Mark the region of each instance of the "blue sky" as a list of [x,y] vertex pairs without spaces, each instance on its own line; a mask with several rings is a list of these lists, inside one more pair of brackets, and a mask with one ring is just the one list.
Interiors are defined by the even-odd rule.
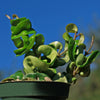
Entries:
[[[99,17],[100,17],[100,1],[98,0],[2,0],[0,3],[0,70],[5,70],[4,74],[10,74],[14,72],[23,68],[22,64],[23,59],[23,55],[22,57],[16,57],[16,56],[13,51],[16,49],[13,43],[10,38],[11,38],[10,22],[9,21],[5,16],[5,14],[12,16],[12,14],[16,14],[20,17],[26,17],[30,19],[32,23],[33,27],[37,32],[37,33],[41,33],[44,35],[45,39],[45,43],[47,44],[54,41],[59,40],[57,41],[62,41],[62,35],[65,31],[65,26],[70,23],[75,23],[79,28],[79,33],[80,31],[80,30],[85,29],[87,30],[89,25],[93,22],[93,16],[96,15]],[[9,73],[6,72],[8,71]]]

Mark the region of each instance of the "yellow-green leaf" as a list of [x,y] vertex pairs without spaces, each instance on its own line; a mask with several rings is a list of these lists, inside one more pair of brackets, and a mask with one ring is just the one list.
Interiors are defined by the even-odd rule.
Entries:
[[78,28],[75,24],[71,23],[66,26],[66,31],[72,33],[77,33],[78,32]]

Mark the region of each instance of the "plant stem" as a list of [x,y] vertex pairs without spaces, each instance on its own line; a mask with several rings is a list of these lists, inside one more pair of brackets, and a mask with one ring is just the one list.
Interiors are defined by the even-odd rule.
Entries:
[[77,36],[76,34],[76,37],[80,36],[80,32]]
[[[15,14],[12,15],[13,19],[15,18],[18,19],[20,18]],[[10,16],[6,14],[5,16],[10,20],[11,20],[11,17]]]
[[90,51],[92,47],[94,42],[94,38],[95,38],[93,34],[91,44],[89,49],[87,51],[85,48],[85,56],[92,53],[92,52],[93,51],[89,52]]
[[68,50],[68,48],[66,49],[62,52],[58,55],[60,56],[67,52]]
[[58,54],[60,54],[61,49],[59,49]]
[[88,53],[90,51],[92,47],[94,42],[94,38],[96,37],[92,36],[92,39],[90,47],[87,51]]
[[77,36],[77,34],[76,36],[77,32],[75,32],[74,39],[75,40]]
[[11,17],[10,16],[6,14],[5,16],[10,20],[11,20]]
[[79,67],[77,67],[73,72],[73,76],[75,76],[76,75],[78,70],[79,70]]

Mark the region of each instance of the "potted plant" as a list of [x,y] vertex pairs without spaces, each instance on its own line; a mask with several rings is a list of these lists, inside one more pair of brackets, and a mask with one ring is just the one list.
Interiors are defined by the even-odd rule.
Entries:
[[[81,33],[78,33],[78,29],[76,25],[72,23],[67,25],[66,27],[66,31],[63,35],[63,39],[65,40],[64,49],[62,44],[58,41],[51,42],[50,44],[46,45],[44,43],[44,36],[41,34],[36,34],[36,32],[32,27],[30,20],[24,17],[23,18],[19,18],[16,14],[14,14],[12,19],[11,20],[10,16],[6,15],[10,20],[11,26],[11,31],[12,33],[11,38],[17,48],[14,52],[17,56],[25,55],[23,62],[24,70],[24,72],[20,71],[18,71],[0,82],[0,97],[4,100],[49,100],[47,99],[54,100],[64,100],[68,98],[69,90],[71,84],[75,84],[77,80],[77,74],[81,77],[88,77],[90,74],[90,65],[95,59],[100,52],[98,50],[92,51],[90,52],[91,49],[93,45],[94,37],[93,35],[91,45],[88,50],[86,50],[86,46],[84,43],[85,36]],[[59,66],[62,67],[64,64],[66,68],[67,69],[63,72],[57,72],[56,68]],[[71,35],[69,34],[73,34],[73,36]]]

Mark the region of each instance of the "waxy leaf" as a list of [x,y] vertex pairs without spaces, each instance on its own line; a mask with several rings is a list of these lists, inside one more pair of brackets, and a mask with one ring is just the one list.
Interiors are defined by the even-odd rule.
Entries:
[[79,45],[83,43],[85,39],[84,35],[81,33],[80,34],[80,38],[78,44]]
[[61,58],[56,58],[56,59],[53,66],[51,67],[55,68],[59,66],[65,65],[66,61],[65,60],[67,59]]
[[90,54],[87,58],[86,62],[82,65],[78,66],[79,67],[84,67],[90,65],[96,58],[98,54],[99,56],[100,52],[97,50],[96,50],[91,53],[93,54]]
[[64,57],[65,58],[62,58],[63,61],[67,63],[70,59],[69,56],[68,52],[67,52]]
[[69,57],[71,61],[75,61],[75,53],[76,47],[75,42],[72,38],[71,40],[70,38],[68,46],[68,51]]
[[68,42],[66,41],[65,40],[65,45],[64,50],[67,50],[65,53],[64,59],[63,57],[62,60],[64,60],[66,63],[70,60],[68,52]]
[[66,69],[67,73],[73,74],[73,72],[76,66],[75,62],[70,62],[72,63],[69,63]]
[[65,43],[64,50],[68,49],[68,42],[66,40]]
[[66,31],[72,33],[77,33],[78,31],[78,29],[76,25],[72,23],[70,25],[69,23],[66,27]]
[[35,56],[35,53],[32,51],[28,51],[25,55],[25,57],[31,55],[31,56]]
[[23,42],[21,38],[16,38],[18,39],[14,39],[13,41],[16,47],[19,48],[23,47]]
[[31,23],[29,19],[25,19],[27,20],[24,20],[17,24],[16,28],[12,31],[12,35],[16,35],[23,31],[24,30],[30,30],[31,28]]
[[23,16],[22,18],[10,20],[11,25],[14,26],[15,26],[19,23],[24,20],[26,20],[25,16],[24,18]]
[[66,76],[65,76],[59,72],[60,73],[58,73],[54,76],[53,81],[57,82],[61,82],[68,83]]
[[23,72],[21,71],[17,71],[17,72],[11,75],[10,76],[9,78],[17,79],[22,80],[24,75],[23,76]]
[[51,67],[53,65],[55,60],[56,60],[57,55],[57,51],[55,49],[48,45],[40,45],[38,48],[37,52],[41,54],[42,53],[49,59],[51,60],[49,64],[50,64]]
[[69,41],[70,38],[73,38],[67,33],[69,32],[65,32],[63,35],[63,39],[66,41]]
[[51,43],[48,45],[55,47],[53,48],[60,49],[61,50],[63,46],[62,43],[59,42],[59,41],[55,41]]
[[82,65],[83,64],[85,60],[85,56],[81,53],[77,56],[76,61],[76,65]]
[[[26,56],[23,62],[23,63],[25,70],[27,70],[31,68],[32,69],[34,69],[35,66],[37,68],[41,71],[45,71],[49,68],[49,64],[41,60],[34,56],[27,56],[27,58]],[[29,73],[31,72],[26,72]]]
[[14,50],[14,53],[17,55],[15,56],[19,56],[25,53],[22,53],[25,51],[26,47],[21,47],[23,48],[20,48],[16,50]]
[[11,26],[11,32],[13,32],[15,30],[16,26]]
[[23,37],[21,36],[26,36],[30,34],[34,34],[32,33],[36,34],[36,31],[32,29],[30,30],[26,31],[28,30],[23,30],[23,31],[16,35],[12,35],[11,38],[13,40],[19,38]]
[[86,45],[82,43],[83,44],[79,44],[79,46],[77,48],[76,54],[79,55],[80,53],[84,53],[83,52],[86,47]]
[[18,78],[18,80],[22,80],[24,76],[23,72],[21,71],[17,71],[17,72],[2,80],[2,82],[7,82],[16,81]]
[[48,68],[46,72],[45,72],[49,77],[53,78],[53,77],[57,72],[58,71],[54,68]]
[[35,43],[33,47],[34,54],[35,53],[38,57],[37,51],[36,53],[37,48],[41,45],[43,45],[45,40],[43,35],[41,34],[37,34],[35,38]]
[[41,34],[37,34],[36,37],[35,41],[37,45],[41,45],[44,44],[44,36]]
[[18,56],[22,55],[26,53],[33,47],[35,40],[35,34],[33,35],[29,38],[28,36],[22,36],[23,41],[24,45],[23,47],[18,49],[14,51],[16,55],[17,56]]

